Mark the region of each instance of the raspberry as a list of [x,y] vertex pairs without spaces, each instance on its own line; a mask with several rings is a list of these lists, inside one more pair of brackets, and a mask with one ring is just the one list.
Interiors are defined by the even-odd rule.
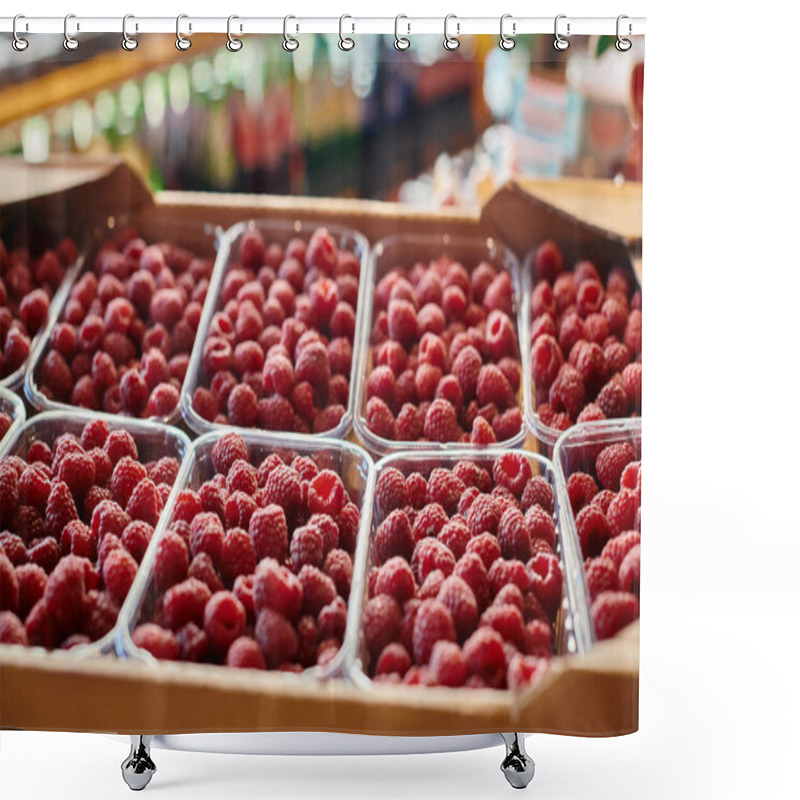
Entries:
[[60,554],[59,547],[55,539],[48,536],[41,539],[31,541],[27,553],[28,562],[41,566],[48,573],[52,571],[58,562]]
[[491,602],[491,590],[486,567],[478,554],[473,552],[467,552],[456,564],[453,575],[463,579],[473,591],[479,610],[484,608]]
[[509,453],[496,458],[493,467],[493,478],[495,483],[509,489],[515,496],[520,497],[527,484],[532,479],[532,470],[527,457],[520,453]]
[[339,546],[351,555],[355,550],[356,539],[360,522],[360,514],[358,508],[354,503],[350,502],[343,509],[338,519],[339,531]]
[[493,563],[502,556],[501,548],[495,536],[489,532],[485,532],[473,537],[467,545],[467,554],[474,553],[479,556],[484,565],[485,569],[490,569]]
[[219,654],[227,653],[228,649],[235,639],[243,634],[246,623],[246,615],[244,607],[232,592],[226,591],[218,591],[212,595],[205,606],[203,618],[203,628],[208,637],[210,646]]
[[437,600],[425,599],[420,606],[415,619],[413,631],[413,652],[415,663],[421,665],[428,663],[435,644],[440,641],[456,642],[456,631],[452,617],[446,606]]
[[410,562],[412,570],[420,586],[424,582],[429,573],[435,570],[441,570],[445,577],[451,575],[455,567],[455,558],[451,551],[438,540],[428,537],[418,542],[414,549]]
[[408,505],[409,501],[409,489],[405,478],[401,472],[395,468],[389,467],[381,471],[377,481],[375,493],[377,513],[384,517],[392,511]]
[[523,593],[527,591],[531,585],[531,575],[524,563],[516,560],[508,560],[501,558],[497,558],[489,569],[489,580],[492,590],[495,595],[507,584],[512,583],[518,586]]
[[431,472],[428,481],[428,488],[427,499],[429,503],[439,503],[445,510],[447,514],[456,513],[460,497],[466,488],[461,480],[447,469],[437,468]]
[[[63,529],[70,521],[78,519],[78,514],[72,496],[66,483],[58,481],[53,484],[47,501],[45,515],[45,531],[48,536],[58,537]],[[8,502],[7,488],[3,486],[3,493],[4,503]],[[6,519],[7,510],[4,505],[2,516]],[[14,515],[9,513],[9,517]]]
[[254,639],[248,636],[240,636],[233,641],[227,651],[225,661],[225,665],[229,667],[245,669],[265,669],[266,665],[259,645]]
[[493,431],[498,441],[502,442],[512,438],[520,432],[523,426],[522,417],[519,408],[513,407],[495,416],[492,421],[492,425]]
[[336,588],[334,582],[326,575],[317,568],[306,564],[301,569],[298,576],[303,589],[303,613],[315,616],[319,614],[320,610],[334,600],[336,596]]
[[219,563],[223,546],[225,534],[222,524],[218,516],[212,512],[202,512],[193,519],[190,528],[190,550],[193,557],[200,553],[207,553],[215,564]]
[[408,563],[403,557],[395,556],[386,561],[379,569],[375,584],[375,595],[383,594],[391,596],[401,605],[414,596],[416,589],[415,578]]
[[[14,569],[18,585],[18,604],[17,609],[20,618],[24,620],[35,604],[43,597],[47,581],[47,574],[39,565],[26,563],[18,566]],[[13,588],[8,590],[13,593]],[[4,571],[0,566],[0,572]]]
[[44,594],[47,611],[61,632],[68,635],[76,630],[80,622],[84,608],[86,587],[85,582],[85,569],[84,564],[90,563],[85,560],[68,554],[59,562],[48,579]]
[[366,388],[366,394],[367,398],[377,397],[384,401],[389,407],[393,407],[395,402],[395,376],[391,369],[387,366],[378,366],[374,368],[367,381]]
[[496,443],[497,439],[492,427],[483,417],[478,416],[474,420],[472,426],[472,431],[470,435],[470,442],[474,444],[485,445],[490,445]]
[[400,608],[394,598],[387,595],[377,595],[369,600],[364,606],[362,622],[366,646],[373,660],[377,659],[386,646],[400,638],[402,619]]
[[628,531],[615,538],[608,541],[601,553],[602,557],[608,559],[614,563],[616,569],[619,570],[626,555],[633,547],[640,544],[641,540],[640,532],[635,531]]
[[322,535],[316,528],[306,525],[295,530],[290,543],[290,554],[292,569],[298,573],[305,564],[318,568],[323,566],[324,552],[324,544]]
[[337,524],[329,514],[324,514],[318,513],[312,515],[307,522],[307,526],[316,530],[322,538],[323,544],[323,556],[327,556],[330,551],[338,546],[339,532]]
[[248,533],[240,528],[232,528],[226,534],[220,558],[220,571],[223,578],[229,585],[233,584],[238,576],[252,574],[256,567],[257,559],[253,543]]
[[586,397],[586,389],[581,376],[577,369],[566,363],[561,368],[549,391],[549,401],[556,411],[564,411],[571,419],[575,419],[584,406]]
[[228,415],[231,424],[243,427],[251,427],[255,425],[258,412],[258,399],[252,388],[245,382],[234,387],[229,396],[227,405]]
[[576,422],[578,424],[582,424],[587,422],[600,421],[605,420],[606,416],[600,406],[595,403],[588,403],[578,416]]
[[494,278],[485,291],[482,304],[487,311],[498,309],[503,311],[510,316],[513,312],[514,292],[514,288],[512,284],[510,274],[506,272],[501,272]]
[[532,558],[528,564],[531,574],[531,585],[534,592],[551,619],[554,619],[561,603],[563,584],[563,574],[557,557],[551,554],[539,553]]
[[177,458],[169,457],[163,457],[147,467],[148,476],[155,484],[164,483],[172,487],[176,479],[180,468],[180,462]]
[[622,489],[628,489],[636,491],[637,496],[641,497],[641,462],[632,462],[626,466],[622,473],[620,480],[620,485]]
[[515,404],[514,392],[508,380],[498,367],[492,364],[482,366],[479,373],[476,390],[477,401],[482,405],[494,403],[501,411]]
[[437,538],[451,551],[457,560],[463,556],[471,537],[470,533],[463,518],[454,517],[451,521],[446,524],[439,533]]
[[178,660],[180,652],[178,641],[173,633],[153,623],[144,623],[137,626],[132,633],[132,640],[134,645],[148,652],[154,657],[160,660]]
[[309,484],[307,506],[310,514],[328,514],[334,517],[338,517],[347,499],[345,489],[341,479],[336,473],[328,469],[320,472]]
[[606,515],[612,501],[617,495],[613,492],[607,489],[600,492],[592,499],[591,504],[600,508]]
[[49,298],[47,292],[43,289],[34,289],[23,298],[19,306],[19,318],[30,336],[35,335],[46,321],[49,309]]
[[534,264],[535,274],[538,279],[547,281],[553,283],[563,270],[564,266],[563,258],[560,250],[556,244],[551,240],[547,240],[538,246],[535,255]]
[[[344,638],[347,619],[347,606],[344,600],[340,597],[336,597],[331,603],[323,607],[319,613],[318,618],[318,635],[321,640],[336,640],[340,643]],[[338,652],[338,644],[336,649]]]
[[392,642],[383,648],[377,661],[374,672],[375,676],[389,675],[395,673],[402,678],[412,666],[410,655],[404,646],[397,642]]
[[135,489],[147,476],[144,466],[127,455],[118,461],[111,476],[110,487],[114,501],[122,507],[126,507]]
[[448,521],[448,517],[442,506],[437,503],[430,503],[419,511],[414,521],[413,528],[413,534],[414,542],[417,542],[424,538],[437,536],[444,526]]
[[468,528],[474,538],[483,533],[495,534],[501,517],[501,510],[494,495],[482,494],[476,497],[469,508],[466,519]]
[[639,603],[634,595],[626,592],[615,592],[607,591],[600,594],[594,601],[591,608],[592,618],[598,640],[612,638],[621,630],[639,617]]
[[308,382],[314,390],[316,395],[324,401],[327,397],[331,374],[329,356],[326,346],[319,342],[313,342],[304,348],[297,359],[295,365],[295,377],[297,382]]
[[430,405],[426,414],[423,428],[425,437],[431,441],[440,442],[449,442],[458,441],[461,436],[461,429],[458,423],[455,408],[445,399],[436,399]]
[[302,505],[303,495],[300,478],[296,471],[286,466],[280,465],[270,473],[264,487],[264,504],[277,504],[283,509],[288,521],[293,521],[298,517]]
[[590,594],[591,601],[595,600],[601,592],[608,591],[615,591],[619,590],[618,572],[616,564],[608,558],[602,557],[590,559],[586,567],[586,579]]
[[627,489],[623,489],[614,498],[609,505],[606,515],[609,527],[611,539],[626,531],[634,528],[636,514],[639,508],[639,499],[634,491]]
[[420,599],[436,598],[441,588],[445,578],[444,573],[438,569],[434,569],[427,574],[423,583],[419,590],[419,595]]
[[478,607],[475,595],[467,582],[460,577],[451,574],[442,584],[438,592],[436,599],[446,607],[450,613],[459,639],[463,641],[475,628],[478,618]]
[[622,472],[629,463],[636,460],[635,452],[629,443],[623,443],[608,446],[598,455],[595,466],[599,480],[606,490],[618,491],[620,487],[620,480]]
[[455,687],[463,685],[467,676],[467,668],[465,658],[457,644],[445,641],[435,642],[430,659],[430,670],[437,685]]
[[517,356],[517,339],[515,329],[508,315],[500,311],[491,311],[486,322],[486,342],[491,357],[497,362],[508,356]]
[[19,582],[12,563],[3,553],[0,553],[0,610],[8,610],[16,613],[19,607],[19,597],[20,591]]
[[463,653],[469,674],[483,679],[487,685],[497,688],[501,687],[505,678],[506,660],[502,637],[492,628],[484,626],[477,629],[464,644]]
[[281,507],[272,503],[255,511],[250,519],[249,532],[253,542],[257,559],[272,558],[282,561],[286,557],[288,546],[288,530],[285,515]]
[[12,611],[5,610],[0,612],[0,644],[28,646],[28,637],[24,626],[20,620]]
[[641,410],[642,394],[642,366],[639,362],[626,365],[622,372],[622,381],[626,394],[628,403],[638,414]]
[[508,584],[499,591],[494,598],[491,604],[496,606],[511,605],[516,606],[522,612],[524,608],[524,599],[521,590],[514,584]]
[[235,491],[226,498],[225,505],[225,521],[229,527],[239,527],[248,528],[251,517],[257,508],[256,502],[253,498],[241,491]]
[[599,393],[596,399],[596,403],[607,419],[625,417],[628,412],[628,397],[622,379],[618,376],[614,376],[602,389]]
[[507,559],[516,559],[524,561],[531,557],[531,536],[525,518],[518,509],[508,508],[500,519],[497,530],[497,539],[501,548],[502,556]]
[[586,505],[590,503],[597,493],[598,489],[597,484],[591,476],[585,473],[577,472],[569,476],[567,484],[567,489],[573,514],[577,515]]
[[234,433],[226,433],[219,438],[212,450],[212,461],[215,471],[223,476],[227,476],[228,472],[237,459],[241,459],[247,461],[248,457],[247,447],[244,440],[240,434]]
[[318,413],[315,417],[313,423],[313,433],[325,433],[337,427],[340,423],[346,411],[345,407],[340,404],[335,404],[329,406]]
[[282,664],[293,660],[298,655],[298,637],[290,622],[280,614],[270,609],[266,609],[258,615],[255,630],[255,636],[263,655],[265,664],[268,669],[276,669]]
[[533,476],[526,485],[523,491],[521,499],[521,508],[523,512],[527,512],[531,508],[537,505],[547,512],[548,515],[552,515],[554,511],[554,494],[553,489],[547,480],[540,476]]
[[576,518],[576,527],[583,557],[594,557],[600,554],[604,546],[610,537],[610,531],[606,517],[601,508],[593,503],[581,509]]
[[162,507],[162,500],[156,485],[152,480],[145,478],[138,483],[131,494],[126,506],[126,513],[133,519],[145,522],[152,526],[156,526]]
[[79,521],[73,520],[63,529],[61,537],[61,555],[73,554],[93,560],[96,553],[95,546],[95,542],[90,528]]
[[475,397],[480,372],[484,362],[477,350],[472,345],[466,345],[455,358],[452,365],[452,373],[456,378],[461,388],[464,400],[467,401]]
[[253,584],[253,600],[256,614],[269,608],[292,620],[299,618],[303,600],[303,588],[298,578],[288,569],[279,565],[275,560],[266,559],[257,566]]
[[550,389],[564,363],[562,348],[552,335],[540,335],[532,346],[531,355],[531,368],[534,382],[537,389],[546,390]]
[[188,578],[182,582],[170,587],[164,595],[163,604],[165,621],[170,628],[176,631],[191,622],[197,625],[202,625],[204,609],[211,596],[211,592],[205,583],[194,578]]
[[346,598],[349,596],[353,573],[353,562],[351,557],[346,551],[339,549],[332,549],[326,556],[323,568],[323,572],[332,579],[340,596]]
[[178,534],[168,529],[158,544],[155,551],[154,574],[156,589],[163,593],[171,586],[183,580],[187,574],[189,563],[187,546]]
[[405,513],[399,510],[394,510],[380,525],[376,533],[375,540],[376,551],[379,563],[384,564],[394,556],[400,556],[406,560],[410,559],[414,548],[414,539],[411,526]]
[[[45,358],[42,369],[42,385],[51,391],[56,399],[69,400],[73,387],[73,377],[69,366],[63,356],[55,350],[50,350]],[[29,350],[29,344],[23,344],[20,333],[13,328],[7,336],[5,350],[6,363],[15,368],[21,365],[27,358]],[[10,352],[15,354],[10,358]]]
[[537,541],[545,541],[551,551],[555,549],[555,526],[552,516],[546,512],[539,506],[535,506],[529,509],[525,516],[525,520],[531,541],[533,547]]
[[109,457],[114,466],[123,458],[128,457],[134,460],[138,458],[138,451],[135,441],[132,436],[127,430],[119,430],[111,431],[106,438],[103,448]]
[[387,439],[392,439],[394,432],[394,418],[391,411],[384,401],[377,397],[373,397],[368,400],[366,408],[366,421],[368,429],[377,436]]
[[634,595],[638,598],[640,586],[640,545],[636,544],[627,552],[622,561],[619,570],[619,588]]
[[507,685],[510,690],[514,691],[531,685],[543,676],[549,667],[549,661],[545,658],[529,655],[516,654],[510,661],[507,673]]
[[638,309],[633,309],[630,313],[624,331],[623,342],[634,357],[642,352],[642,312]]
[[[44,470],[32,466],[25,469],[19,479],[18,484],[19,501],[21,505],[30,505],[41,511],[45,511],[52,485]],[[5,490],[14,492],[12,487]]]
[[179,391],[175,386],[167,382],[158,384],[153,390],[146,405],[145,416],[152,417],[167,418],[173,413],[178,406],[179,400]]
[[35,440],[29,447],[27,458],[29,464],[41,463],[45,465],[50,466],[52,462],[52,453],[48,445],[39,440]]
[[521,609],[515,605],[494,603],[481,615],[480,626],[491,628],[499,633],[503,640],[512,643],[519,651],[524,651],[527,643],[527,636]]

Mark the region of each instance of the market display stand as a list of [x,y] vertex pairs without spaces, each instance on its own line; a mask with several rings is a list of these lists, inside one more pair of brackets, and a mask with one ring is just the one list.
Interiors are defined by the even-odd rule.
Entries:
[[[394,736],[451,736],[519,731],[589,736],[620,735],[638,730],[638,623],[613,640],[596,645],[587,655],[556,658],[547,674],[527,691],[519,692],[379,686],[368,692],[337,678],[319,683],[281,674],[238,671],[206,665],[159,663],[154,666],[107,658],[79,659],[66,654],[3,646],[0,650],[0,726],[19,729],[122,733],[132,736],[131,753],[123,764],[123,775],[132,789],[144,789],[156,768],[149,751],[155,735],[163,733],[317,731]],[[166,192],[153,197],[136,174],[122,161],[89,162],[70,160],[39,167],[11,161],[0,161],[0,225],[44,220],[62,232],[103,234],[108,228],[134,220],[146,237],[168,236],[175,225],[190,219],[225,228],[242,219],[265,217],[345,225],[362,231],[372,243],[387,235],[409,232],[499,237],[521,254],[546,237],[563,243],[567,259],[590,253],[598,260],[640,262],[640,187],[599,181],[513,182],[501,188],[479,212],[460,209],[432,211],[373,201]],[[501,733],[507,753],[501,767],[511,785],[521,788],[533,778],[533,763],[525,751],[521,733]],[[602,207],[601,217],[586,221],[575,216],[589,191],[593,213]]]

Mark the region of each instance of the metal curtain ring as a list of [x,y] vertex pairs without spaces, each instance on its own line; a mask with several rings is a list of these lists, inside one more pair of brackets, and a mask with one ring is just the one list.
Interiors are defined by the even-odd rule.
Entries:
[[12,43],[13,48],[18,52],[22,52],[28,48],[29,44],[28,40],[19,36],[17,29],[17,24],[20,19],[25,19],[24,15],[19,14],[14,16],[13,20],[12,31],[13,36]]
[[[631,49],[632,43],[630,39],[621,37],[621,24],[622,20],[630,20],[626,15],[621,15],[617,18],[616,31],[617,40],[615,44],[617,50],[621,52],[626,52]],[[628,33],[631,34],[632,27],[629,21],[628,24]]]
[[[122,40],[121,45],[124,50],[129,51],[135,50],[138,46],[138,40],[130,36],[127,32],[127,22],[131,19],[135,19],[134,15],[130,14],[126,14],[123,18],[122,29]],[[138,31],[138,24],[136,28]]]
[[[243,46],[242,40],[233,36],[231,30],[231,24],[233,20],[239,19],[239,17],[235,15],[229,15],[227,23],[227,38],[226,47],[231,52],[237,52],[241,50]],[[240,32],[242,32],[242,27],[240,24]]]
[[[509,51],[513,49],[515,45],[515,40],[504,33],[504,24],[506,20],[512,18],[512,14],[504,14],[500,20],[500,36],[499,47],[505,51]],[[516,23],[512,21],[512,35],[516,35]]]
[[[402,19],[407,19],[406,15],[400,14],[395,19],[395,37],[394,46],[397,51],[406,51],[410,46],[410,39],[399,36],[399,21]],[[407,23],[408,33],[410,33],[410,24]]]
[[[343,37],[343,25],[345,20],[348,19],[352,20],[351,16],[347,14],[340,16],[339,23],[339,40],[338,45],[341,50],[346,51],[352,50],[355,44],[354,40],[350,37]],[[352,23],[352,32],[355,33],[355,23]]]
[[299,45],[299,41],[288,34],[288,24],[289,20],[294,20],[297,18],[291,15],[287,15],[284,19],[283,28],[283,34],[284,40],[282,44],[284,50],[288,52],[292,52],[298,49]]
[[[176,19],[176,40],[175,45],[178,50],[185,51],[191,47],[191,40],[181,34],[180,28],[181,20],[189,18],[187,14],[179,14]],[[191,23],[189,23],[189,31],[191,34]]]
[[[70,19],[76,19],[76,14],[67,14],[64,19],[64,35],[63,48],[69,51],[73,51],[77,49],[79,45],[79,41],[68,33],[68,24]],[[76,25],[76,30],[79,30],[79,25]]]
[[[569,47],[569,43],[568,39],[562,37],[559,33],[558,29],[559,21],[562,19],[567,19],[567,15],[560,14],[555,17],[554,30],[554,48],[559,51],[564,51]],[[570,24],[568,20],[566,29],[567,36],[570,36]]]
[[[455,51],[460,46],[460,42],[457,37],[450,36],[448,32],[448,24],[451,19],[457,19],[456,14],[449,14],[445,17],[444,24],[444,38],[443,45],[446,50],[451,51]],[[460,24],[457,20],[456,25],[456,34],[460,33]]]

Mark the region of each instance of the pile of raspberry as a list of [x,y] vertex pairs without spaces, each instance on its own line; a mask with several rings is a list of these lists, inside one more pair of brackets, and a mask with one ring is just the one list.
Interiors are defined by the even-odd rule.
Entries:
[[4,243],[0,240],[0,378],[5,378],[13,373],[25,363],[30,353],[32,338],[46,326],[51,299],[61,283],[67,270],[77,260],[77,247],[71,239],[63,238],[54,250],[47,250],[34,259],[27,249],[15,249],[9,253]]
[[180,467],[178,459],[167,456],[146,464],[139,462],[136,440],[124,429],[110,430],[105,420],[97,419],[86,424],[79,438],[67,432],[56,439],[52,448],[43,440],[33,440],[24,458],[6,455],[0,464],[0,643],[67,649],[95,641],[107,634],[116,623],[118,612],[129,591]]
[[298,672],[315,665],[325,666],[337,655],[344,637],[356,539],[360,515],[338,475],[329,469],[321,469],[310,457],[296,456],[288,464],[273,452],[256,467],[252,465],[246,444],[240,434],[226,433],[213,446],[212,459],[215,475],[196,490],[185,489],[178,493],[170,526],[157,546],[154,570],[156,597],[132,635],[133,642],[159,659],[214,663],[234,667]]
[[604,287],[597,270],[590,261],[577,262],[572,272],[564,272],[564,260],[556,244],[547,240],[536,250],[534,267],[537,281],[531,295],[531,365],[536,412],[543,425],[562,431],[577,423],[639,415],[641,411],[642,377],[642,294],[634,290],[622,268],[616,267],[610,271]]
[[515,689],[529,684],[545,672],[553,653],[554,625],[561,604],[563,581],[559,560],[555,554],[554,493],[545,478],[533,475],[529,460],[521,452],[499,456],[488,470],[471,461],[461,461],[451,469],[435,468],[427,479],[417,471],[406,475],[391,466],[381,471],[375,491],[379,523],[374,541],[377,566],[368,573],[369,597],[363,612],[363,627],[370,674],[377,682],[504,689]]
[[476,444],[490,444],[510,439],[520,432],[523,420],[517,404],[521,373],[514,309],[514,291],[510,275],[483,261],[471,273],[461,264],[443,255],[426,265],[419,263],[409,270],[398,267],[383,277],[376,287],[371,335],[372,369],[366,384],[366,425],[375,436],[397,441],[469,442]]
[[214,261],[197,257],[189,250],[164,242],[149,245],[132,230],[125,230],[115,241],[106,243],[95,257],[93,268],[76,280],[60,319],[53,330],[47,353],[38,368],[37,378],[41,392],[55,401],[114,414],[122,412],[131,416],[167,418],[176,410],[202,310]]
[[224,277],[219,302],[223,307],[214,314],[202,354],[205,384],[195,390],[192,402],[197,415],[210,422],[305,434],[326,432],[337,426],[348,408],[360,269],[360,262],[353,252],[338,248],[333,236],[325,228],[317,228],[307,241],[294,237],[285,247],[272,241],[268,246],[259,230],[249,230],[241,237],[238,258]]
[[593,474],[578,471],[569,476],[567,487],[582,553],[590,596],[592,617],[598,640],[610,638],[639,617],[641,502],[641,464],[631,443],[620,443],[607,446],[597,455]]

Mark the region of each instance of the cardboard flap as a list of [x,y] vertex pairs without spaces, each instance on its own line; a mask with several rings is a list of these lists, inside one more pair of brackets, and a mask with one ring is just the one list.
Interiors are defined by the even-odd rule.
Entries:
[[518,180],[506,182],[482,208],[481,220],[513,248],[522,260],[531,250],[546,239],[553,239],[559,243],[566,258],[572,261],[589,257],[602,263],[597,266],[609,266],[638,257],[641,247],[642,213],[642,184],[630,183],[616,184],[612,181],[576,179],[552,180]]
[[137,213],[154,202],[153,197],[142,177],[122,158],[110,157],[99,160],[66,157],[50,159],[46,164],[30,164],[19,158],[0,158],[0,220],[3,230],[14,228],[30,228],[57,236],[71,231],[90,230],[94,224],[113,215],[128,215]]

